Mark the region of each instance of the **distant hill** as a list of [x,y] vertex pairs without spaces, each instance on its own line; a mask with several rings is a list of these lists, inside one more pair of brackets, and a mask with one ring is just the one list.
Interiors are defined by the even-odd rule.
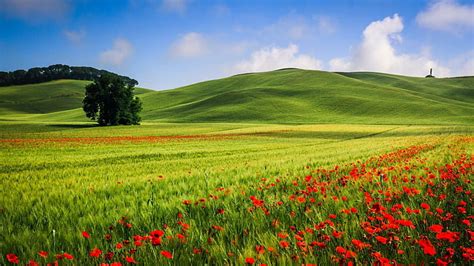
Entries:
[[[140,95],[144,108],[142,115],[144,121],[193,122],[240,122],[263,123],[354,123],[377,124],[474,124],[474,77],[428,79],[369,72],[339,73],[293,69],[284,69],[270,72],[243,74],[217,80],[208,81],[166,91],[148,91]],[[67,109],[63,98],[50,97],[37,102],[47,101],[47,106],[64,106],[55,110],[41,109],[48,114],[34,115],[35,119],[49,121],[87,121],[81,109],[79,99],[69,102],[67,106],[75,109]],[[19,111],[31,114],[36,112],[37,103],[13,107],[0,100],[0,116],[17,115]],[[21,97],[32,94],[19,86],[12,86],[6,91],[0,87],[0,99],[4,99],[5,95],[10,95],[8,99]],[[50,90],[63,90],[67,87],[71,89],[78,81],[59,81]],[[31,90],[40,90],[39,86],[46,86],[41,84],[31,85]]]
[[9,72],[4,72],[0,71],[0,86],[18,85],[27,84],[32,84],[62,79],[87,80],[91,81],[105,74],[111,74],[119,76],[126,84],[137,85],[137,81],[128,77],[119,75],[105,70],[100,70],[92,67],[72,66],[56,64],[46,67],[39,67],[31,68],[27,71],[23,70],[17,70]]
[[[21,114],[37,114],[50,113],[80,108],[85,94],[85,86],[92,81],[72,80],[57,80],[36,84],[20,85],[14,86],[0,87],[0,116],[4,115]],[[136,88],[134,93],[139,94],[151,92],[151,90]]]

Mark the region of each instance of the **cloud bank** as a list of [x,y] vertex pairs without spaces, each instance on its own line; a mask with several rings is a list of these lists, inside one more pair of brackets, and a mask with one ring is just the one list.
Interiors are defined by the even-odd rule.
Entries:
[[455,1],[449,0],[440,0],[442,1],[437,1],[432,4],[425,10],[419,13],[416,18],[417,22],[420,26],[434,30],[446,31],[450,32],[459,33],[464,30],[474,27],[474,5],[463,5],[459,4]]
[[241,61],[235,65],[233,69],[235,73],[256,72],[269,71],[284,68],[321,69],[321,62],[314,57],[304,54],[300,54],[298,46],[291,43],[287,48],[274,47],[261,49],[252,53],[249,59]]
[[372,71],[392,73],[406,75],[423,76],[428,73],[430,68],[434,68],[436,76],[447,76],[451,73],[446,67],[442,66],[437,62],[424,53],[418,54],[405,54],[397,53],[393,45],[394,42],[401,42],[402,38],[399,34],[404,28],[402,19],[397,13],[391,17],[387,17],[382,20],[372,22],[364,29],[362,41],[349,58],[336,58],[329,61],[330,69],[334,71]]

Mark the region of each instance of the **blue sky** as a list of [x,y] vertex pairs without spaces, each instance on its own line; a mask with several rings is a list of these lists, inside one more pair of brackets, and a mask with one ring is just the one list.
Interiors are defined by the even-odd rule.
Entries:
[[7,71],[61,63],[71,65],[91,66],[116,72],[137,79],[141,86],[156,89],[167,89],[244,72],[265,71],[286,67],[294,67],[332,71],[374,71],[419,76],[425,75],[431,66],[436,76],[474,75],[474,1],[451,0],[433,1],[390,1],[386,0],[306,1],[275,0],[271,1],[179,0],[105,0],[101,1],[83,0],[0,0],[0,70]]

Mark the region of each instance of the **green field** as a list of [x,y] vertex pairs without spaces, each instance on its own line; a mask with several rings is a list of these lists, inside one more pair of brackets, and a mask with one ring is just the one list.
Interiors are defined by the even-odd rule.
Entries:
[[[166,91],[137,90],[144,103],[143,122],[140,126],[99,127],[85,119],[80,107],[85,81],[63,81],[0,88],[0,265],[8,264],[6,254],[17,254],[24,265],[31,259],[43,263],[59,260],[62,264],[95,265],[134,258],[141,265],[162,265],[246,264],[246,258],[270,265],[316,263],[322,265],[353,262],[364,265],[389,259],[404,264],[435,263],[437,259],[466,264],[473,238],[472,183],[474,172],[474,78],[424,79],[374,73],[335,73],[289,69],[264,73],[240,75]],[[152,230],[162,230],[161,245],[154,243]],[[442,224],[444,235],[435,234],[429,226]],[[423,245],[428,239],[437,252],[431,255]],[[95,247],[103,251],[97,258],[89,254]],[[454,255],[444,258],[449,247],[455,250]],[[39,257],[38,251],[48,251],[47,259]],[[358,247],[353,240],[359,240],[370,246]],[[168,260],[161,251],[169,251],[174,258]],[[73,254],[73,261],[63,257],[63,253]],[[83,238],[82,231],[90,233],[90,238]],[[105,257],[106,252],[113,252],[114,258]]]

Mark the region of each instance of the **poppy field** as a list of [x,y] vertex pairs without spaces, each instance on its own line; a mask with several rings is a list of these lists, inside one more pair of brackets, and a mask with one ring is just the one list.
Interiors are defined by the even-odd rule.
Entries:
[[474,143],[474,128],[470,126],[336,125],[281,125],[206,123],[187,124],[147,123],[141,126],[104,128],[80,124],[27,124],[19,122],[0,122],[0,261],[1,265],[243,265],[360,265],[433,264],[442,265],[474,263],[474,215],[473,211]]

